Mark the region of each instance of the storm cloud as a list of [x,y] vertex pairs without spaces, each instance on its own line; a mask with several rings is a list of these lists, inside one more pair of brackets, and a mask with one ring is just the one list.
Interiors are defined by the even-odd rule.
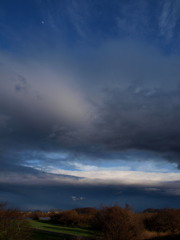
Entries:
[[[25,64],[11,61],[11,64],[1,63],[1,102],[1,140],[5,145],[11,143],[13,149],[15,145],[23,148],[27,145],[35,150],[39,147],[51,150],[52,144],[56,151],[71,150],[76,152],[93,151],[92,145],[96,146],[94,151],[111,152],[132,149],[155,151],[174,156],[174,161],[178,162],[180,135],[178,123],[180,116],[179,109],[180,105],[179,92],[179,58],[175,57],[166,58],[163,54],[157,53],[153,50],[130,43],[124,42],[108,42],[106,46],[94,51],[94,56],[85,62],[82,56],[77,59],[78,71],[73,73],[74,64],[67,65],[68,73],[62,74],[60,70],[61,64],[53,72],[50,64],[40,62],[34,66],[33,60]],[[78,56],[73,55],[74,59]]]

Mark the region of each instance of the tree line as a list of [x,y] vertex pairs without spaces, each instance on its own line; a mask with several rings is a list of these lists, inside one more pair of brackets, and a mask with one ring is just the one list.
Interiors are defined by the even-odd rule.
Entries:
[[128,205],[124,208],[117,206],[106,206],[99,208],[78,208],[70,210],[52,210],[48,212],[37,211],[27,212],[21,212],[17,210],[6,208],[2,203],[0,206],[0,240],[31,240],[31,231],[27,218],[31,218],[43,222],[42,217],[48,217],[50,222],[50,223],[63,226],[87,228],[94,230],[96,234],[95,239],[100,240],[134,240],[149,239],[155,236],[162,235],[176,235],[180,234],[180,209],[148,209],[141,213],[135,213]]

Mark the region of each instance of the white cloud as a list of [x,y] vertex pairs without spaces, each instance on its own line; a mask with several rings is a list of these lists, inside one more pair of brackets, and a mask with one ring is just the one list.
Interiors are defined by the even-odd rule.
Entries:
[[53,171],[51,168],[50,172],[56,174],[61,174],[78,177],[83,179],[78,180],[79,183],[90,183],[95,184],[99,183],[110,184],[127,184],[138,185],[136,184],[143,185],[150,185],[154,184],[156,185],[160,184],[164,182],[169,182],[180,181],[180,174],[178,173],[163,173],[151,172],[135,171],[131,171],[105,170],[107,171],[103,170],[80,171],[58,170],[54,169]]
[[[13,184],[21,184],[27,186],[32,185],[53,186],[65,185],[78,186],[101,186],[105,185],[124,186],[144,187],[144,190],[152,192],[163,192],[172,195],[180,195],[179,186],[180,188],[180,176],[179,172],[162,173],[154,172],[132,171],[108,170],[101,169],[95,170],[73,171],[53,168],[52,166],[44,168],[42,172],[41,167],[37,166],[36,169],[40,172],[32,173],[24,173],[8,172],[4,172],[0,174],[0,184],[6,183]],[[85,199],[83,196],[74,196],[73,194],[72,199],[74,201],[81,201]]]

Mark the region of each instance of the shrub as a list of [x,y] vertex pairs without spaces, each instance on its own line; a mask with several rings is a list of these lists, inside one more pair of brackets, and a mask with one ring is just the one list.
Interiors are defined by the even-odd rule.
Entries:
[[78,214],[76,210],[66,210],[68,211],[64,211],[58,214],[56,214],[53,216],[51,216],[51,219],[53,223],[55,223],[68,226],[77,226],[78,224]]
[[131,211],[127,209],[124,209],[118,206],[113,206],[115,207],[105,207],[97,212],[95,219],[94,224],[95,229],[100,231],[103,233],[100,239],[111,240],[140,240],[141,238],[141,233],[143,229],[143,226],[137,216]]
[[56,224],[64,225],[69,226],[89,227],[91,226],[94,219],[94,216],[97,210],[93,208],[78,208],[76,209],[63,211],[57,214],[55,214],[51,215],[51,221]]

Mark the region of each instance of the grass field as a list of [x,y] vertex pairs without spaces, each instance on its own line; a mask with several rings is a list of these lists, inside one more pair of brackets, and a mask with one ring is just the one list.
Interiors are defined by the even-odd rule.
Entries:
[[[68,239],[64,237],[63,238],[63,234],[65,234],[73,236],[92,237],[95,235],[95,232],[91,230],[78,228],[74,227],[67,227],[55,225],[47,222],[37,221],[33,220],[29,220],[30,223],[33,229],[40,230],[43,232],[34,231],[33,238],[39,240],[51,240],[64,239]],[[60,239],[60,235],[58,236],[57,234],[62,234],[62,237]],[[54,235],[52,234],[53,232],[54,234]]]
[[[55,225],[48,222],[29,220],[29,221],[31,225],[34,230],[33,231],[32,239],[35,240],[64,240],[83,239],[91,239],[95,236],[96,232],[91,230],[74,227],[67,227]],[[152,234],[150,231],[149,236],[144,237],[147,240],[149,239],[154,240],[178,240],[180,239],[180,235],[173,235],[169,236],[167,235],[157,236],[157,233]]]

